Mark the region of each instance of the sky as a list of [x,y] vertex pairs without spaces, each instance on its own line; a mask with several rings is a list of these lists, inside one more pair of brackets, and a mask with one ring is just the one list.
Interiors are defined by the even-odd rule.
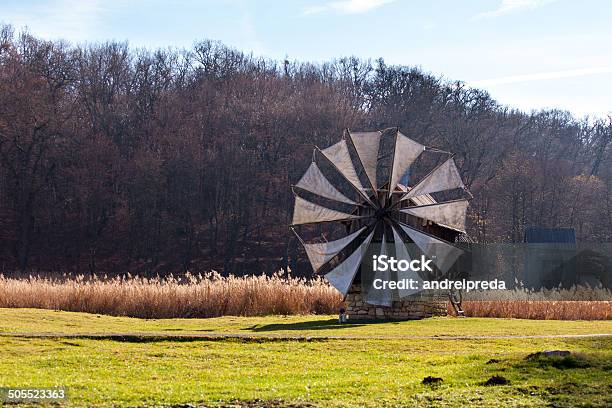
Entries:
[[427,72],[486,90],[500,103],[526,111],[554,108],[571,111],[575,116],[605,117],[612,114],[612,1],[604,0],[345,0],[84,0],[0,0],[0,22],[11,24],[17,29],[27,28],[31,33],[46,39],[62,39],[79,44],[111,40],[128,41],[133,47],[191,47],[196,40],[212,39],[241,50],[269,58],[318,62],[351,55],[367,59],[384,58],[387,63],[416,66]]

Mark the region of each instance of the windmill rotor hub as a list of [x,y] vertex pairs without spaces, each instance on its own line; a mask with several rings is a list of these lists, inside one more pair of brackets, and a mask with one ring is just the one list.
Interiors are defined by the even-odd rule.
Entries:
[[385,218],[389,218],[391,211],[391,209],[387,207],[376,210],[374,217],[378,220],[382,220]]

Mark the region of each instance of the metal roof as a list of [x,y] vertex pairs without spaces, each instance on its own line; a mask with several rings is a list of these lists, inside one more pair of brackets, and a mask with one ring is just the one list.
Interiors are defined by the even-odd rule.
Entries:
[[525,230],[524,242],[529,243],[576,243],[576,239],[575,230],[572,228],[542,228],[532,227]]

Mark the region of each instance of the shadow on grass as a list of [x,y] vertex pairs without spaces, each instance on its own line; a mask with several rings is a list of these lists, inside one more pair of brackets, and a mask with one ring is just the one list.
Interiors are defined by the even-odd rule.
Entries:
[[[327,342],[329,339],[325,337],[271,337],[243,335],[239,336],[223,336],[223,335],[207,337],[208,336],[173,336],[169,335],[157,336],[145,336],[136,334],[132,335],[122,334],[110,334],[106,335],[85,335],[71,336],[72,339],[97,340],[110,341],[122,343],[161,343],[165,342],[174,343],[184,343],[199,342],[206,343],[215,342],[238,343],[269,343],[292,342]],[[70,344],[62,341],[62,344],[73,346],[77,346],[79,344]],[[50,339],[56,338],[54,337],[47,337]]]
[[399,321],[363,320],[358,323],[346,323],[340,324],[337,319],[331,319],[329,320],[322,320],[308,321],[289,323],[279,323],[263,325],[256,325],[243,329],[248,331],[257,332],[281,331],[288,330],[330,330],[350,328],[359,327],[367,325],[388,323],[395,324],[399,324]]
[[167,332],[167,331],[186,332],[191,332],[189,331],[198,332],[213,332],[216,330],[212,329],[193,329],[175,328],[165,328],[160,331]]

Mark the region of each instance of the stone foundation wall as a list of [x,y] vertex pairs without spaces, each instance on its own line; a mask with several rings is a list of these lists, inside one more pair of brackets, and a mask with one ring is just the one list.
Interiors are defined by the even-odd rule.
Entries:
[[391,307],[387,307],[371,305],[364,301],[361,294],[361,287],[358,283],[351,286],[345,300],[346,307],[346,311],[349,321],[353,320],[372,320],[376,319],[387,320],[409,320],[420,319],[430,317],[447,315],[447,301],[443,298],[424,298],[421,300],[414,300],[394,301]]

